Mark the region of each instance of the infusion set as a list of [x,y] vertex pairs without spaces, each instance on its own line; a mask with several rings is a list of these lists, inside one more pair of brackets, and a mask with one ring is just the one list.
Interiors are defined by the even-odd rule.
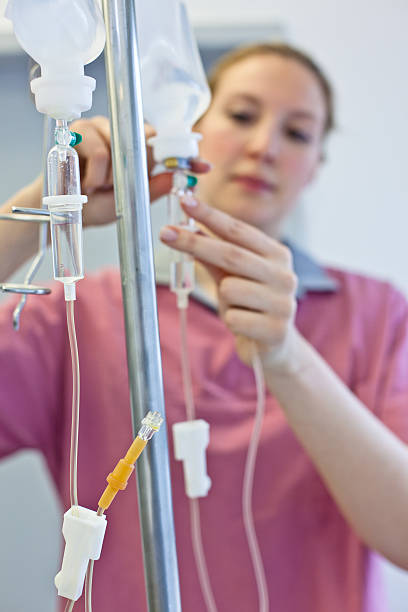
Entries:
[[[117,493],[125,488],[139,457],[164,420],[163,412],[155,409],[145,412],[132,444],[107,478],[108,483],[94,509],[80,505],[78,497],[78,454],[81,358],[76,337],[74,307],[77,297],[76,284],[84,278],[82,223],[82,208],[87,205],[87,196],[81,193],[80,163],[76,148],[83,137],[71,129],[69,124],[91,109],[96,81],[85,74],[84,67],[98,57],[106,46],[105,53],[129,51],[137,44],[143,119],[154,127],[156,135],[146,143],[152,148],[155,165],[154,173],[171,173],[172,185],[168,197],[168,223],[192,232],[199,230],[182,208],[183,198],[191,196],[199,177],[194,176],[192,160],[199,157],[200,134],[192,129],[210,105],[210,93],[198,49],[184,4],[178,0],[161,0],[103,1],[103,14],[97,0],[7,0],[6,16],[12,23],[18,43],[41,67],[41,75],[30,82],[38,111],[53,121],[53,143],[47,153],[42,208],[29,214],[43,215],[43,227],[50,227],[54,279],[63,283],[72,368],[72,419],[70,447],[64,450],[70,457],[70,507],[65,511],[62,529],[65,545],[61,568],[55,578],[58,595],[66,600],[65,611],[70,612],[80,598],[84,598],[85,611],[91,612],[94,564],[103,553],[103,539],[109,522],[106,513]],[[207,472],[206,454],[210,439],[210,424],[196,415],[187,347],[189,297],[195,290],[194,261],[190,256],[170,249],[169,262],[170,289],[174,292],[179,313],[181,366],[185,403],[185,420],[174,425],[172,433],[176,460],[182,462],[186,495],[189,501],[191,537],[201,594],[208,612],[216,612],[217,605],[211,585],[211,575],[205,559],[200,517],[200,498],[211,495],[211,480]],[[255,533],[251,504],[253,474],[264,406],[264,391],[260,361],[255,355],[254,368],[258,397],[257,415],[249,450],[243,488],[243,504],[244,526],[253,563],[261,612],[269,610],[265,578]],[[160,612],[181,610],[179,600],[166,607],[149,599],[149,610]],[[178,569],[166,567],[167,559],[162,559],[164,579]],[[26,295],[16,314],[17,328]],[[112,160],[115,165],[115,143],[113,138]],[[153,445],[166,435],[162,432]],[[143,150],[135,153],[145,156],[143,141]],[[120,15],[124,21],[113,22]],[[156,538],[154,530],[148,537]]]

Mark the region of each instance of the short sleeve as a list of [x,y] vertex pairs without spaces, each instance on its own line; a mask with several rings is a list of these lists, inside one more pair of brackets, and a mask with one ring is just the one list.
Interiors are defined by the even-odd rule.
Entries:
[[367,357],[368,365],[364,379],[357,382],[355,392],[359,397],[391,431],[408,444],[408,303],[402,294],[391,287],[385,308],[381,309],[381,314],[377,323],[376,329],[371,332],[372,336]]
[[10,301],[0,306],[0,457],[4,457],[18,450],[25,449],[36,449],[42,452],[55,478],[58,461],[56,456],[61,434],[58,413],[58,397],[62,397],[64,349],[66,330],[64,330],[63,299],[59,302],[57,294],[52,296],[30,297],[21,317],[21,329],[17,332],[12,329],[12,314],[16,301]]

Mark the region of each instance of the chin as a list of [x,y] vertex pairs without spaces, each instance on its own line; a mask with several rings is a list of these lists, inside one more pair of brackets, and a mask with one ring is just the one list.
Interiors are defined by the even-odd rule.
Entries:
[[271,208],[266,209],[243,206],[237,206],[231,207],[231,206],[227,209],[222,209],[233,217],[253,226],[265,231],[272,226],[276,224],[276,220],[274,215],[271,215]]
[[213,204],[213,206],[232,216],[258,228],[263,229],[270,226],[276,222],[277,212],[278,207],[276,203],[272,201],[270,197],[266,198],[252,197],[239,197],[229,197],[227,201],[219,201]]

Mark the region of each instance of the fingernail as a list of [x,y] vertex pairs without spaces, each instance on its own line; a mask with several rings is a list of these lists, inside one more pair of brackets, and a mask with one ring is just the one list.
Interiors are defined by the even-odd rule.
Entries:
[[177,239],[178,235],[178,234],[175,230],[168,227],[165,227],[160,230],[160,239],[166,241],[173,241]]
[[197,158],[194,160],[200,163],[203,163],[209,166],[209,169],[211,169],[213,168],[213,164],[207,160],[202,158]]
[[196,198],[195,198],[191,195],[185,195],[182,200],[182,203],[186,206],[192,208],[192,207],[196,207],[198,204],[198,202]]

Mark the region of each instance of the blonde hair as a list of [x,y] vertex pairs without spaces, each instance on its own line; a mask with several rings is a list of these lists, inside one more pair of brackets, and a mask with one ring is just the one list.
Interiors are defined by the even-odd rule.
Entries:
[[239,47],[223,55],[210,70],[208,81],[212,94],[214,95],[221,77],[228,68],[249,57],[260,55],[275,55],[296,61],[313,73],[320,85],[326,103],[327,113],[324,129],[325,136],[335,127],[334,110],[334,96],[332,86],[322,70],[315,62],[312,58],[302,51],[285,43],[258,43]]

